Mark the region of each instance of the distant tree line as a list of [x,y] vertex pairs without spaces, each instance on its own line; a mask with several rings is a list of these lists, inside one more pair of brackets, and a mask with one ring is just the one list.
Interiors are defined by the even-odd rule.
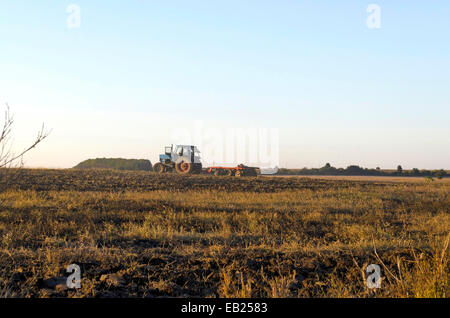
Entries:
[[133,159],[111,158],[99,158],[95,159],[89,159],[82,162],[75,166],[74,168],[79,169],[104,169],[127,170],[152,171],[152,166],[150,160],[140,159]]
[[321,175],[344,176],[395,176],[414,177],[418,176],[429,177],[435,177],[439,179],[450,175],[449,173],[442,169],[438,170],[421,170],[414,168],[411,170],[405,170],[399,165],[396,170],[383,170],[378,167],[374,169],[363,168],[357,165],[352,165],[345,168],[336,168],[327,163],[326,165],[320,168],[314,168],[292,169],[280,168],[277,173],[279,175]]

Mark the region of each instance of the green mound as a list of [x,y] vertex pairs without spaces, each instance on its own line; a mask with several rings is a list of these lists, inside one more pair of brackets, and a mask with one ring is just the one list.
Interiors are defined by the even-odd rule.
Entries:
[[79,169],[103,169],[126,170],[133,170],[148,171],[152,171],[152,165],[149,160],[141,159],[133,159],[111,158],[99,158],[95,159],[89,159],[82,162],[75,166],[74,168]]

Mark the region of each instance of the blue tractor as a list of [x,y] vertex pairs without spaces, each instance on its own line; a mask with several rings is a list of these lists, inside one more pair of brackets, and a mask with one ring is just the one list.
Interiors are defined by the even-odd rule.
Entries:
[[153,170],[158,173],[163,173],[175,171],[179,174],[197,174],[202,172],[202,166],[199,155],[200,153],[196,146],[188,145],[173,145],[171,146],[165,147],[165,153],[159,156],[159,162],[153,165]]

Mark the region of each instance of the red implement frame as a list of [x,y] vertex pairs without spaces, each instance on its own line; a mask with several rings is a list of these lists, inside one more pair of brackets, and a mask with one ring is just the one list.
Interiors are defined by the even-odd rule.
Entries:
[[203,169],[203,172],[209,174],[219,172],[219,176],[220,175],[227,171],[232,173],[227,174],[229,175],[234,175],[239,177],[242,176],[257,176],[258,172],[256,171],[260,168],[253,167],[249,167],[242,164],[239,165],[235,167],[232,167],[214,166]]
[[216,170],[244,170],[244,167],[239,166],[235,167],[227,167],[213,166],[215,167],[210,167],[206,169],[207,173],[211,173]]

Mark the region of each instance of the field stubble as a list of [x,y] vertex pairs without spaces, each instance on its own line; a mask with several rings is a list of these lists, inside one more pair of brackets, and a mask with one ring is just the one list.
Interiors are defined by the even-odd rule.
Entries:
[[[244,178],[197,176],[184,177],[173,175],[162,176],[143,172],[119,172],[99,170],[36,170],[20,170],[20,177],[0,194],[0,297],[301,297],[449,297],[448,251],[450,220],[449,183],[330,180],[302,178]],[[56,289],[48,284],[48,279],[64,276],[66,267],[73,263],[80,265],[82,274],[82,288],[78,290]],[[364,269],[372,263],[382,266],[382,284],[379,290],[367,290]]]

